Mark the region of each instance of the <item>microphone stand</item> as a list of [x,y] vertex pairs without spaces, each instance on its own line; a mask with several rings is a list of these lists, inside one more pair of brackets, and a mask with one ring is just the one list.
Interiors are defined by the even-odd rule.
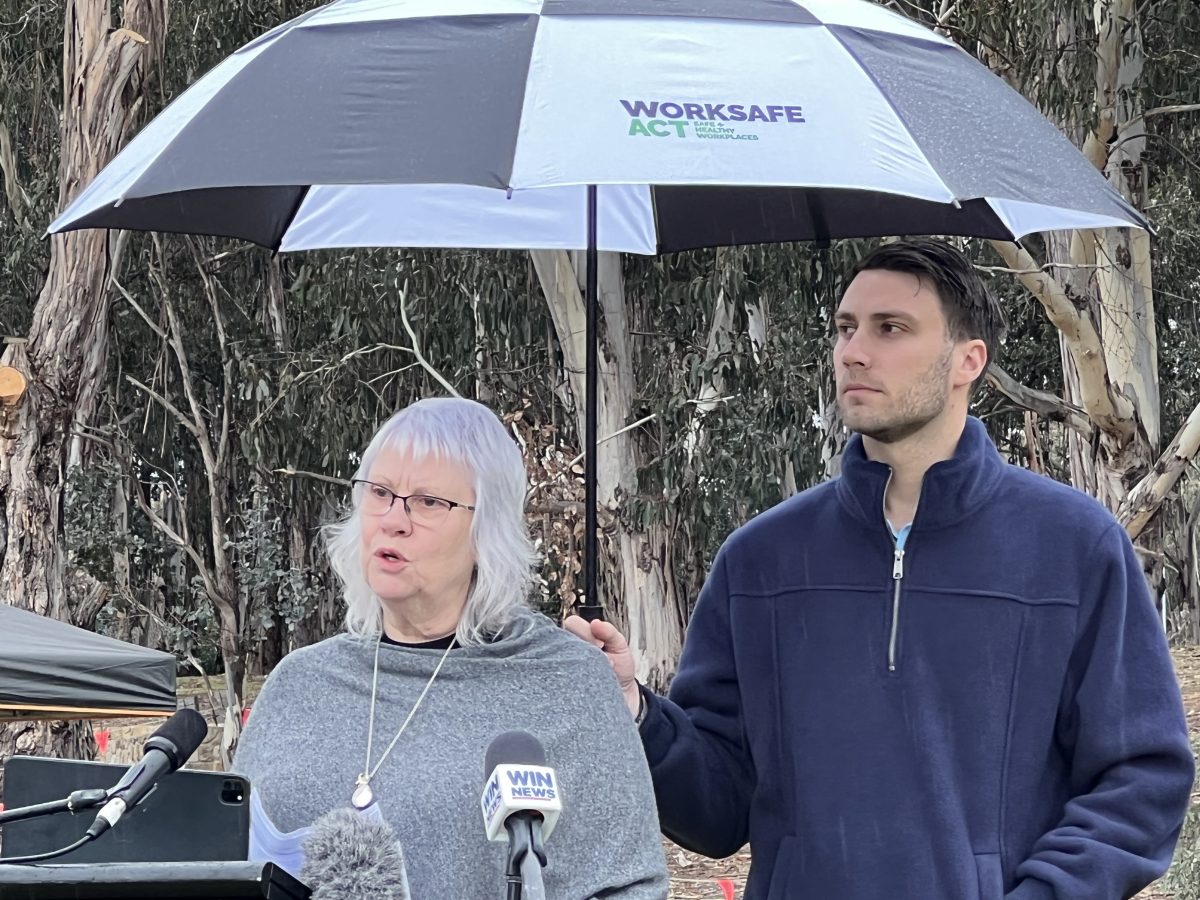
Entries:
[[[10,810],[0,811],[0,826],[66,811],[74,813],[104,804],[108,798],[108,791],[104,789],[85,789],[72,792],[66,799],[51,801]],[[94,839],[95,835],[90,832],[68,846],[51,851],[23,857],[10,857],[0,861],[6,864],[21,864],[47,861],[75,850]]]
[[513,816],[504,823],[509,837],[509,850],[506,868],[507,900],[546,900],[542,877],[542,869],[547,860],[542,833],[541,817]]
[[0,811],[0,826],[11,823],[66,811],[73,813],[102,805],[108,800],[108,791],[104,789],[88,789],[73,791],[67,798],[13,809]]

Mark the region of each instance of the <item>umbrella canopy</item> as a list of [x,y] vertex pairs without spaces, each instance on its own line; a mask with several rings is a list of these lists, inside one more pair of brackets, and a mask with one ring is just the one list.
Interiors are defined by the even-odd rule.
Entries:
[[62,719],[168,715],[176,711],[175,678],[175,659],[172,655],[100,635],[8,605],[0,603],[0,720],[42,718]]
[[[365,245],[585,248],[585,185],[607,185],[595,241],[599,248],[646,253],[728,244],[910,233],[932,233],[1012,239],[1039,230],[1146,224],[1036,108],[955,44],[899,15],[859,0],[339,0],[276,28],[226,58],[145,128],[51,225],[51,231],[103,227],[227,235],[278,249]],[[521,224],[509,241],[502,230],[508,218]],[[545,197],[526,192],[543,187],[567,189]]]

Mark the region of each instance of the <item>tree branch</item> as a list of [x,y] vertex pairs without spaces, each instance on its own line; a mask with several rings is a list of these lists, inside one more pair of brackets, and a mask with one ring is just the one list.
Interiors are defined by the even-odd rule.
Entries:
[[329,483],[344,487],[349,487],[351,483],[350,480],[341,478],[303,470],[297,470],[291,467],[273,469],[272,472],[290,477],[302,477]]
[[412,351],[423,368],[442,385],[451,396],[457,397],[461,396],[455,389],[426,359],[422,354],[417,336],[408,319],[406,306],[407,302],[408,285],[406,281],[400,291],[400,312],[403,325],[412,342]]
[[[657,413],[652,413],[636,421],[625,426],[620,429],[597,440],[597,448],[602,444],[617,437],[622,434],[638,427],[657,418]],[[569,462],[568,466],[574,465],[585,459],[586,451],[580,453]]]
[[999,273],[1015,275],[1034,275],[1049,272],[1056,269],[1090,270],[1095,271],[1100,267],[1095,263],[1081,264],[1055,263],[1051,262],[1038,267],[1027,269],[1016,269],[1005,266],[988,266],[976,264],[972,267],[978,271],[992,274]]
[[167,399],[152,389],[131,376],[125,375],[127,381],[153,399],[169,413],[190,433],[199,440],[197,425]]
[[1094,433],[1094,426],[1083,410],[1053,394],[1028,387],[1019,383],[1002,368],[993,364],[989,367],[986,379],[991,386],[1022,408],[1032,411],[1044,418],[1065,423],[1080,435],[1085,441],[1090,441]]
[[205,294],[212,312],[214,327],[217,334],[219,351],[222,361],[222,372],[223,380],[221,422],[215,458],[215,468],[222,469],[228,452],[232,405],[234,361],[228,351],[223,313],[212,278],[203,264],[195,237],[189,237],[187,242],[205,290]]
[[210,596],[216,596],[216,587],[202,557],[196,549],[173,529],[167,522],[157,515],[145,500],[140,489],[133,492],[138,506],[149,519],[152,525],[188,555],[196,566]]
[[256,416],[249,426],[252,430],[282,401],[289,391],[293,390],[309,379],[322,373],[335,371],[355,357],[372,353],[382,350],[390,350],[408,353],[413,353],[412,348],[398,345],[378,343],[370,346],[358,348],[347,353],[335,362],[328,362],[319,366],[315,369],[300,372],[285,388],[281,388],[265,409]]
[[[216,471],[216,460],[206,426],[206,421],[195,388],[194,380],[183,341],[182,333],[167,286],[159,279],[162,303],[168,319],[168,344],[175,355],[185,396],[192,412],[195,429],[192,433],[197,442],[211,482]],[[161,238],[155,233],[154,240],[161,259],[163,255]]]
[[1105,356],[1100,336],[1090,318],[1081,314],[1058,281],[1040,269],[1027,251],[1013,242],[989,241],[1011,269],[1027,274],[1017,275],[1021,282],[1041,303],[1052,323],[1062,333],[1079,373],[1081,396],[1087,416],[1100,428],[1123,444],[1133,437],[1134,431],[1134,409],[1132,403],[1122,395],[1112,390],[1108,381]]
[[[526,513],[531,516],[539,515],[558,515],[573,514],[582,517],[586,508],[584,503],[579,501],[556,499],[549,498],[526,506]],[[612,512],[602,509],[599,514],[603,517],[607,511],[607,517],[610,521]]]
[[147,325],[162,341],[167,342],[169,341],[167,334],[154,322],[150,319],[148,315],[127,290],[117,280],[114,274],[110,279],[110,283],[130,306],[135,310]]
[[4,122],[0,120],[0,179],[5,189],[4,193],[17,225],[23,229],[26,225],[25,208],[28,204],[28,196],[18,182],[18,165],[9,130]]
[[1176,105],[1162,106],[1151,109],[1143,113],[1141,117],[1144,119],[1160,115],[1168,115],[1200,111],[1200,104],[1185,104],[1183,105]]
[[1117,518],[1123,525],[1132,540],[1136,540],[1160,509],[1162,503],[1178,482],[1188,464],[1200,451],[1200,403],[1193,410],[1183,426],[1163,453],[1147,473],[1129,492],[1117,512]]

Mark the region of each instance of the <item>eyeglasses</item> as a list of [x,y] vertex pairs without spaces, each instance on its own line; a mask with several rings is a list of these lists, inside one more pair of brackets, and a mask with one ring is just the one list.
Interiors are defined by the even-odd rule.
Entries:
[[397,494],[385,486],[361,479],[356,479],[351,482],[354,488],[362,488],[360,495],[360,509],[365,515],[378,516],[386,515],[392,508],[396,500],[401,501],[408,516],[414,523],[424,525],[436,525],[441,523],[453,508],[458,507],[468,511],[474,511],[476,507],[434,496],[419,494],[405,496]]

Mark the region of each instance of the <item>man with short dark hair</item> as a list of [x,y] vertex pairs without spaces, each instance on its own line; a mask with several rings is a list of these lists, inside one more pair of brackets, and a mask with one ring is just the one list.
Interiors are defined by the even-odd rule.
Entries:
[[943,243],[921,239],[885,245],[860,263],[835,315],[835,375],[843,422],[853,431],[840,476],[789,499],[738,529],[721,548],[695,610],[669,700],[638,686],[628,644],[611,624],[570,618],[566,627],[605,650],[640,727],[666,834],[685,847],[719,858],[751,842],[752,866],[744,900],[1124,900],[1167,868],[1187,806],[1194,769],[1177,681],[1148,588],[1128,537],[1108,511],[1083,493],[1005,463],[967,404],[1004,330],[1002,313],[965,257]]

